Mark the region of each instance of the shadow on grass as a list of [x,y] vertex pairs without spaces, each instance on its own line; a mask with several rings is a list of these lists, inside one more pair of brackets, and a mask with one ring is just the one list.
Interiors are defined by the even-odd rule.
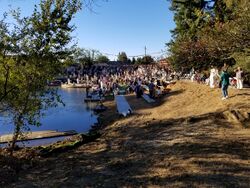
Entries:
[[191,187],[248,187],[250,184],[249,172],[250,142],[246,137],[234,137],[218,136],[219,129],[223,129],[222,132],[231,133],[235,130],[227,124],[222,126],[213,120],[218,116],[209,114],[198,117],[194,117],[162,121],[152,121],[144,126],[139,126],[135,121],[134,125],[125,125],[121,127],[115,127],[111,133],[115,135],[103,138],[103,140],[78,149],[67,154],[62,154],[54,158],[49,158],[46,162],[41,163],[40,167],[33,170],[33,176],[29,176],[30,172],[27,172],[28,175],[23,177],[19,185],[27,185],[27,181],[32,185],[45,186],[47,182],[52,186],[91,187],[146,187],[150,186]]
[[166,102],[169,97],[183,93],[183,90],[178,90],[174,91],[171,91],[168,93],[164,95],[159,98],[155,99],[155,102],[153,103],[149,103],[141,97],[142,98],[136,98],[136,96],[134,95],[127,95],[126,98],[130,105],[133,111],[138,111],[142,109],[151,109],[160,106]]
[[21,166],[23,161],[15,157],[12,157],[8,155],[0,155],[0,187],[4,186],[5,185],[10,182],[16,181],[18,178],[18,173],[21,169]]
[[242,93],[241,93],[230,96],[230,98],[232,98],[240,96],[250,96],[250,93],[244,92]]

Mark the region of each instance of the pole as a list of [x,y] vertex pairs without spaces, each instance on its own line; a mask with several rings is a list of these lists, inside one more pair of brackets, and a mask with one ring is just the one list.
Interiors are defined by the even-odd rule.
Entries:
[[147,49],[145,45],[145,47],[145,57],[146,55],[146,51]]

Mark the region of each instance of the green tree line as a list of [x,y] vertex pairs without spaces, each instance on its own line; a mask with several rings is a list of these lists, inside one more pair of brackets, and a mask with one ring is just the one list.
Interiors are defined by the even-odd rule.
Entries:
[[250,72],[250,0],[171,0],[171,9],[174,13],[174,20],[176,24],[176,28],[172,32],[172,36],[173,38],[171,42],[167,44],[170,51],[170,60],[174,68],[178,70],[189,70],[193,67],[199,70],[207,70],[211,65],[221,67],[226,63],[235,67],[237,66],[241,66],[245,72]]

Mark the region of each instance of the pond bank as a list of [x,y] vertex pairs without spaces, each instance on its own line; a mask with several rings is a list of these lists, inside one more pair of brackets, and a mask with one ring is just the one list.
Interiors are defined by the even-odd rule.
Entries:
[[[132,95],[126,97],[135,114],[122,119],[116,112],[116,105],[112,100],[103,104],[108,107],[107,111],[100,115],[101,123],[100,137],[96,137],[94,141],[79,145],[70,151],[66,151],[47,157],[33,157],[34,164],[27,166],[22,165],[17,174],[18,180],[9,181],[6,187],[30,187],[34,186],[45,187],[93,187],[141,187],[248,187],[250,183],[249,165],[250,147],[250,90],[229,90],[230,98],[222,102],[220,89],[211,89],[206,86],[187,82],[179,82],[171,88],[171,92],[155,104],[148,104],[142,99],[138,99]],[[22,152],[15,154],[16,159],[20,157]]]

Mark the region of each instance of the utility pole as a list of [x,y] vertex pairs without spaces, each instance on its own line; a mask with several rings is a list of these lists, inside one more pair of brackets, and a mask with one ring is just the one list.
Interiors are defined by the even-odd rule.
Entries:
[[147,47],[145,46],[144,50],[145,48],[145,57],[146,55]]

